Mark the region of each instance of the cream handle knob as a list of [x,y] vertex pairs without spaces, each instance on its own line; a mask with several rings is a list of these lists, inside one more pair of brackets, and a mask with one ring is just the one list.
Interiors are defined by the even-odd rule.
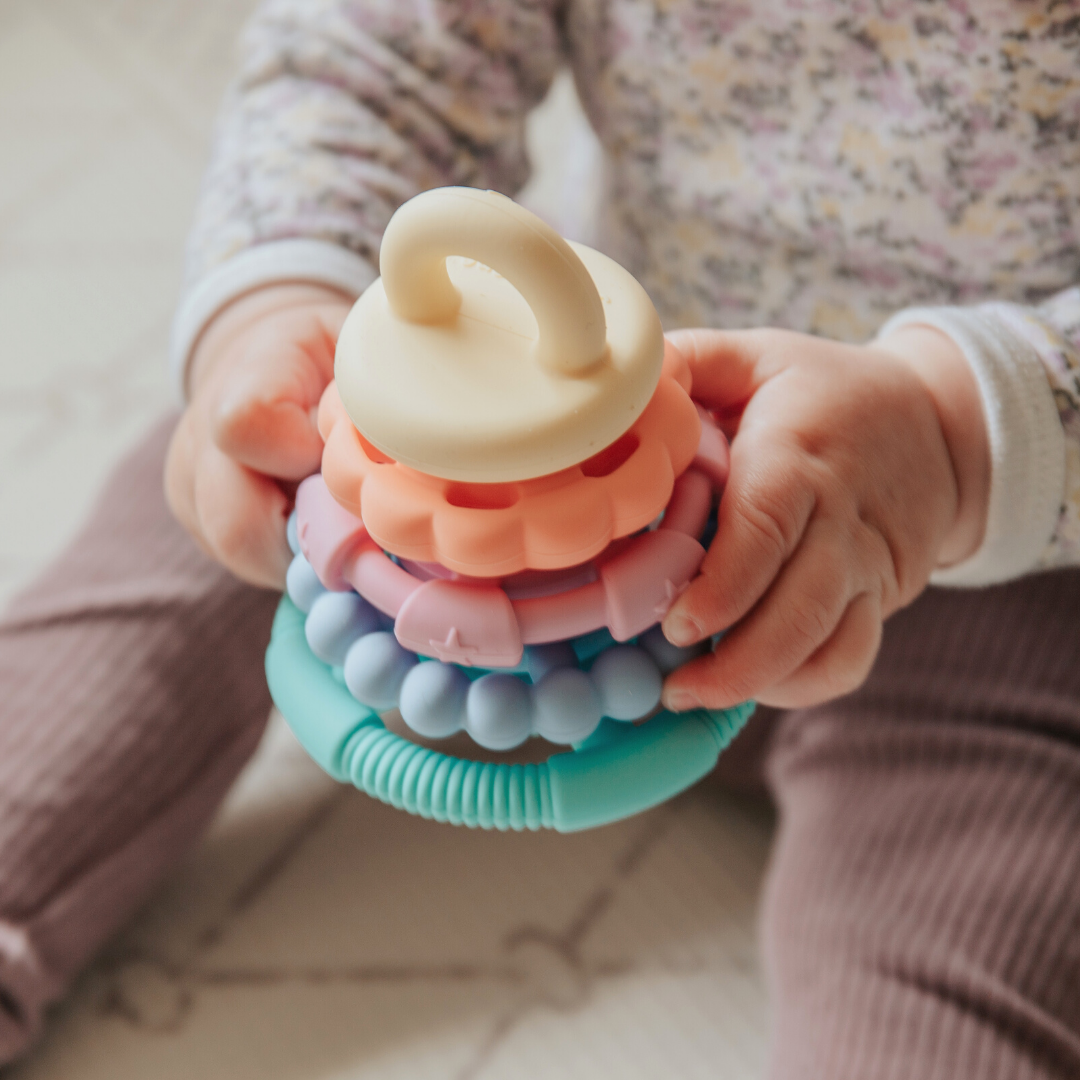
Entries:
[[388,304],[397,316],[409,322],[429,325],[450,322],[458,312],[462,298],[447,273],[446,257],[459,256],[481,262],[504,277],[518,290],[535,315],[539,333],[534,355],[537,362],[550,372],[572,375],[586,372],[607,354],[607,333],[603,303],[590,274],[568,243],[540,219],[499,193],[459,187],[442,187],[424,192],[403,205],[392,218],[384,234],[380,254],[380,270]]
[[340,331],[335,362],[336,385],[351,422],[373,447],[403,465],[435,477],[471,483],[505,483],[555,473],[588,459],[621,436],[645,409],[659,381],[664,345],[660,321],[644,289],[619,264],[586,246],[567,243],[539,219],[500,194],[452,187],[422,193],[400,207],[386,227],[380,258],[382,274],[357,301]]

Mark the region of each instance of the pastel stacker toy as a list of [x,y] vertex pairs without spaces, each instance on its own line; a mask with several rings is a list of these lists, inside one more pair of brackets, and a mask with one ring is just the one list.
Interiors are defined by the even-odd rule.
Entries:
[[[576,830],[620,819],[669,798],[705,774],[751,713],[751,703],[726,711],[657,712],[663,675],[708,646],[679,650],[663,639],[658,622],[700,566],[716,498],[727,476],[727,442],[706,412],[693,404],[690,371],[678,352],[665,346],[658,317],[642,287],[612,259],[568,241],[504,195],[465,188],[441,188],[419,195],[399,208],[386,229],[380,255],[381,276],[358,300],[340,332],[334,377],[319,406],[319,429],[325,441],[321,472],[300,485],[289,537],[296,553],[266,659],[273,699],[307,750],[332,775],[402,809],[437,820],[491,828]],[[464,733],[490,757],[540,735],[552,749],[546,760],[526,763],[450,755],[424,743]],[[411,733],[386,726],[397,713]]]

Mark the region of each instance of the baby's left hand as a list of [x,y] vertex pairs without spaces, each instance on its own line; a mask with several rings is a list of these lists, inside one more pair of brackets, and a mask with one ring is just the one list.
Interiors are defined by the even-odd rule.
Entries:
[[751,698],[776,707],[804,707],[852,691],[866,678],[877,652],[884,619],[921,593],[934,567],[959,561],[975,550],[984,532],[989,488],[989,451],[977,384],[961,352],[947,336],[929,327],[911,326],[869,346],[853,346],[780,330],[684,331],[670,336],[692,364],[694,395],[723,418],[739,416],[731,451],[731,474],[720,506],[718,531],[697,577],[664,619],[663,630],[672,643],[684,646],[729,629],[712,653],[674,672],[665,683],[664,702],[668,708],[726,707]]

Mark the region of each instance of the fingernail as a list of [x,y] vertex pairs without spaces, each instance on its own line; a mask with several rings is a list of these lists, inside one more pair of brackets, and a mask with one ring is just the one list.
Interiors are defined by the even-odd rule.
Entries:
[[665,690],[662,695],[664,707],[671,711],[679,712],[701,707],[702,703],[696,694],[687,690],[678,689],[670,691]]
[[682,647],[690,645],[700,640],[703,636],[700,625],[690,616],[680,613],[670,615],[662,622],[662,630],[665,636],[671,644]]

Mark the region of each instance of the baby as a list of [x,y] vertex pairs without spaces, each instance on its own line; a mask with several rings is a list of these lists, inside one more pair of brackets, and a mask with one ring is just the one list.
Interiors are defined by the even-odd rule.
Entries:
[[[665,616],[664,634],[681,646],[726,630],[716,650],[669,676],[663,698],[669,709],[728,706],[751,697],[769,707],[761,763],[782,815],[762,922],[774,1011],[774,1077],[1065,1077],[1080,1074],[1080,958],[1074,942],[1080,891],[1080,377],[1076,125],[1080,121],[1079,22],[1054,4],[914,2],[871,8],[845,0],[771,3],[501,0],[274,0],[262,7],[245,36],[243,68],[226,105],[191,244],[191,281],[177,318],[173,357],[188,403],[170,442],[165,475],[169,506],[206,553],[251,584],[280,590],[289,558],[284,526],[293,487],[320,463],[315,407],[332,373],[335,336],[354,297],[376,276],[379,236],[395,207],[416,191],[447,182],[515,191],[527,176],[521,122],[567,61],[606,154],[608,184],[598,243],[642,280],[669,327],[784,327],[780,329],[681,329],[669,336],[692,364],[694,392],[732,434],[731,474],[703,571]],[[224,767],[184,826],[191,837],[232,774]],[[213,644],[191,634],[173,664],[191,670]],[[7,991],[26,1013],[56,990]],[[268,607],[251,601],[252,638],[264,643]]]

